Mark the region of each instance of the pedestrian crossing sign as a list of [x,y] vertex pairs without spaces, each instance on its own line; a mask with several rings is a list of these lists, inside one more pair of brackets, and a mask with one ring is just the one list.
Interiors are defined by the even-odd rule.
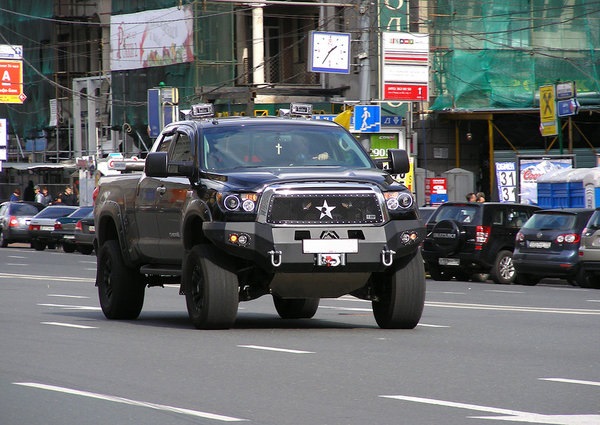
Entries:
[[367,133],[380,132],[381,128],[381,107],[378,105],[356,105],[354,108],[354,132],[362,132]]

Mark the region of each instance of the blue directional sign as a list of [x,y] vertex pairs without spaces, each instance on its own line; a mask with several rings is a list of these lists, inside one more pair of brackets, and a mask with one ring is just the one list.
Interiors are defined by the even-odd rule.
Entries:
[[384,126],[401,126],[402,124],[402,120],[403,120],[402,116],[382,116],[381,119],[381,125]]
[[378,105],[356,105],[354,108],[354,132],[363,132],[368,133],[379,132],[381,129],[381,107]]

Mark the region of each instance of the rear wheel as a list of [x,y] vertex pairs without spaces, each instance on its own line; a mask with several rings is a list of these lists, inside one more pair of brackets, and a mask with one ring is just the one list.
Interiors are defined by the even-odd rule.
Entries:
[[197,329],[226,329],[231,327],[235,321],[239,304],[238,281],[237,276],[219,265],[213,249],[207,245],[196,245],[191,249],[184,262],[182,279],[184,284],[187,308],[190,319]]
[[283,299],[273,294],[273,299],[275,307],[279,315],[283,319],[294,319],[311,318],[315,315],[319,305],[320,299],[316,298],[288,299]]
[[501,250],[498,254],[495,260],[494,264],[490,273],[490,277],[495,283],[502,284],[511,284],[515,282],[516,273],[512,259],[512,252],[507,250]]
[[593,288],[600,289],[600,277],[580,267],[577,273],[576,278],[576,283],[582,288]]
[[419,250],[416,255],[403,267],[391,272],[377,273],[372,276],[376,297],[372,302],[373,313],[377,323],[381,328],[390,329],[412,329],[417,325],[421,317],[425,300],[425,275],[422,257]]
[[82,254],[86,255],[89,255],[93,253],[94,247],[92,246],[84,245],[80,245],[79,247],[78,245],[78,249]]
[[115,240],[109,240],[102,245],[98,257],[96,284],[98,288],[99,299],[102,310],[107,319],[134,319],[138,317],[143,306],[145,289],[141,275],[134,269],[126,266],[123,260],[118,242]]
[[75,251],[76,247],[74,244],[70,243],[63,243],[62,247],[64,252],[68,253],[72,253]]
[[33,248],[37,251],[41,251],[45,250],[46,246],[46,244],[37,240],[32,240],[31,243],[32,248]]

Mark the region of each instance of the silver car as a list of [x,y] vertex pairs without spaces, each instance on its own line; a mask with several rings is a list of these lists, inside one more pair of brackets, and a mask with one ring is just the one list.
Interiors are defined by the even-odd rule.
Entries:
[[26,243],[30,242],[29,225],[32,217],[44,208],[44,205],[38,203],[18,201],[18,202],[8,201],[0,204],[0,247],[6,247],[11,243],[25,242]]
[[597,208],[588,221],[586,227],[582,230],[581,241],[579,251],[579,260],[580,266],[579,271],[578,282],[581,287],[600,289],[600,208]]

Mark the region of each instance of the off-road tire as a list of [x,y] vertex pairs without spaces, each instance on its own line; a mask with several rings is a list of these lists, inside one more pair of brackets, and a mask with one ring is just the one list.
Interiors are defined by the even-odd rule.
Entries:
[[102,310],[106,318],[111,319],[129,320],[138,318],[143,306],[145,289],[141,275],[134,269],[129,267],[124,263],[118,241],[110,240],[104,243],[100,249],[97,264],[96,285],[98,289],[99,299]]
[[236,318],[239,302],[238,279],[234,273],[220,266],[215,255],[215,250],[208,245],[196,245],[189,252],[184,260],[182,277],[185,290],[186,303],[189,316],[194,326],[198,329],[227,329],[233,326]]
[[514,284],[517,274],[512,260],[512,252],[507,250],[501,250],[497,255],[491,270],[490,275],[491,280],[498,284]]
[[376,297],[372,302],[372,306],[374,317],[380,328],[389,329],[412,329],[418,324],[424,308],[426,287],[423,260],[419,250],[406,265],[395,270],[382,273],[374,273],[371,278],[374,286],[374,293]]
[[273,294],[273,301],[277,312],[282,319],[298,319],[311,318],[315,315],[319,305],[320,299],[316,298],[288,299],[283,299]]

